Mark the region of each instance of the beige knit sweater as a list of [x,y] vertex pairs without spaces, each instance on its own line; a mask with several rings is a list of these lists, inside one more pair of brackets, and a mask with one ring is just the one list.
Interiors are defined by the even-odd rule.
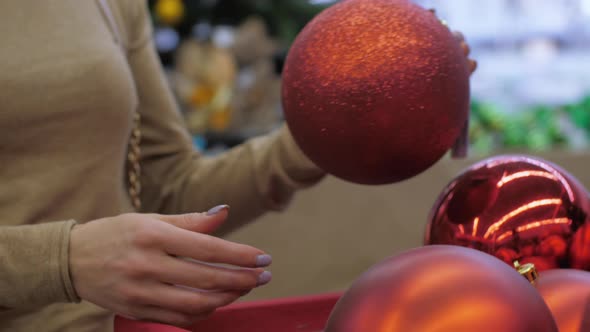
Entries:
[[256,139],[215,158],[202,157],[193,147],[166,82],[151,39],[151,25],[145,0],[108,0],[121,36],[119,41],[97,0],[20,0],[0,2],[0,138],[0,308],[0,331],[112,331],[112,314],[87,302],[79,302],[69,276],[68,251],[70,230],[73,224],[132,211],[124,180],[125,155],[135,109],[142,114],[142,199],[146,212],[173,213],[204,211],[218,204],[228,204],[232,207],[229,225],[235,227],[252,220],[269,210],[279,210],[285,207],[295,190],[316,183],[324,175],[297,149],[286,127],[270,135]]

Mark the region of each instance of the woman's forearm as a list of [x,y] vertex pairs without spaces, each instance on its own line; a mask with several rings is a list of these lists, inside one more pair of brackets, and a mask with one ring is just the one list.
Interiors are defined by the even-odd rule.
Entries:
[[74,302],[78,300],[71,282],[69,274],[68,251],[70,230],[75,223],[74,220],[42,224],[21,226],[0,227],[0,306],[5,310],[27,308],[59,302]]

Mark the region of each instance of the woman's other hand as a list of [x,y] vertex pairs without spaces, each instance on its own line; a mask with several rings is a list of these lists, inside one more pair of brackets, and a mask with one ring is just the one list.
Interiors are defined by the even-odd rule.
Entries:
[[460,44],[463,50],[463,52],[467,59],[469,63],[471,73],[475,72],[477,68],[477,62],[469,57],[469,56],[471,52],[470,47],[466,41],[464,36],[461,32],[455,31],[454,30],[453,34],[455,38]]

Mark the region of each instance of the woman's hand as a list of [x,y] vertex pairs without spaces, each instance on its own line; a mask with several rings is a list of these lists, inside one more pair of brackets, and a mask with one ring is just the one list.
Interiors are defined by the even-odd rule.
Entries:
[[[175,216],[128,214],[98,220],[75,226],[71,233],[70,254],[70,269],[75,289],[81,298],[124,316],[183,327],[207,316],[220,307],[230,304],[254,288],[269,283],[271,274],[259,268],[269,266],[272,259],[259,249],[226,241],[206,234],[215,230],[227,218],[227,207],[222,206],[213,209],[206,214],[191,214]],[[234,266],[234,268],[214,266],[209,264],[221,264]]]
[[[457,31],[452,31],[453,34],[455,38],[460,44],[466,57],[468,60],[470,68],[470,72],[473,73],[477,68],[477,62],[469,58],[470,52],[470,48],[466,41],[465,40],[464,36],[461,32]],[[436,10],[432,8],[428,10],[435,15],[437,15]],[[446,26],[448,26],[446,22],[440,19],[439,20]]]
[[469,58],[470,52],[470,48],[466,41],[465,40],[464,36],[461,32],[455,31],[454,30],[453,34],[455,38],[460,44],[463,50],[463,52],[468,60],[470,68],[471,73],[475,72],[477,68],[477,62]]

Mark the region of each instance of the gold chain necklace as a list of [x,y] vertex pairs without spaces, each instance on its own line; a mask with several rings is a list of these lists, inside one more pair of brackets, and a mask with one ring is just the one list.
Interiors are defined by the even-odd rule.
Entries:
[[[140,153],[141,134],[140,125],[141,117],[138,111],[135,109],[133,119],[133,127],[129,140],[127,156],[127,169],[128,191],[132,204],[136,211],[139,211],[141,207],[141,201],[140,197],[141,193],[141,180]],[[126,57],[126,52],[123,45],[122,46],[123,41],[117,25],[107,0],[98,0],[99,6],[110,26],[115,38],[115,41],[120,47]]]
[[136,111],[134,115],[133,124],[133,129],[131,133],[129,144],[127,157],[128,165],[128,190],[131,201],[137,212],[141,207],[141,201],[140,197],[141,191],[141,183],[140,179],[141,175],[140,156],[141,151],[140,148],[141,137],[140,122],[141,118],[139,112]]

